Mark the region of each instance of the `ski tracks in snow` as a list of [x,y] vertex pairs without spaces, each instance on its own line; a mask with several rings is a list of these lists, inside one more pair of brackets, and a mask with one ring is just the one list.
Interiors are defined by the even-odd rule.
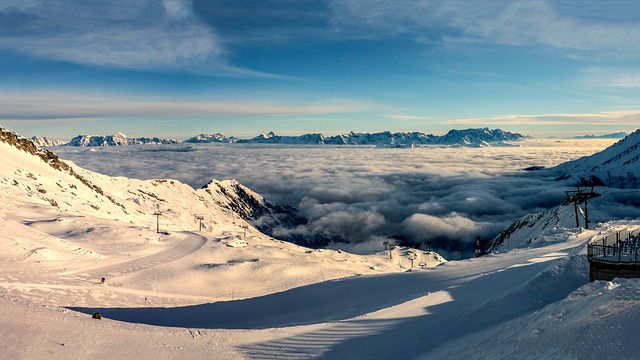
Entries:
[[159,265],[168,263],[186,256],[193,253],[201,248],[207,241],[206,237],[190,232],[183,232],[189,236],[177,245],[171,248],[154,254],[124,262],[104,266],[94,267],[87,271],[83,270],[68,272],[64,275],[78,274],[79,273],[92,279],[98,279],[108,276],[112,277],[153,267]]
[[[28,297],[32,298],[40,293],[42,298],[46,299],[45,303],[77,305],[84,304],[127,303],[137,303],[141,305],[173,305],[179,302],[191,301],[196,302],[210,301],[210,297],[202,296],[160,292],[146,289],[137,289],[109,283],[108,279],[122,275],[147,269],[172,262],[196,252],[206,244],[207,238],[192,232],[183,232],[186,236],[177,245],[165,250],[143,257],[88,269],[74,270],[56,274],[23,274],[26,276],[14,276],[5,278],[0,287],[6,289],[8,294],[19,297],[24,293],[29,293]],[[107,281],[101,282],[102,277]]]

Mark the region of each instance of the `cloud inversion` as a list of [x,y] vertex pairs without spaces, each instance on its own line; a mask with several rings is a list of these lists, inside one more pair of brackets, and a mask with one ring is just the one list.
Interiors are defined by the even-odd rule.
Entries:
[[[307,226],[280,231],[308,234],[329,233],[339,235],[351,243],[353,249],[370,249],[381,244],[381,239],[396,236],[418,244],[427,241],[443,244],[469,244],[478,236],[484,239],[492,238],[520,216],[558,206],[565,198],[564,190],[570,190],[569,184],[559,183],[547,175],[525,174],[521,169],[534,165],[550,166],[596,152],[607,146],[607,142],[573,142],[531,141],[524,146],[516,148],[446,148],[380,149],[361,147],[236,145],[202,145],[184,144],[179,146],[94,148],[90,153],[86,148],[55,148],[61,157],[69,159],[82,166],[102,173],[147,179],[154,178],[171,178],[180,180],[198,188],[207,183],[211,178],[222,179],[234,178],[265,196],[268,200],[297,207],[310,221]],[[610,194],[590,203],[592,221],[602,221],[614,217],[640,215],[634,195],[622,195],[627,204],[620,205],[620,197]],[[172,150],[192,146],[191,152],[177,152]]]

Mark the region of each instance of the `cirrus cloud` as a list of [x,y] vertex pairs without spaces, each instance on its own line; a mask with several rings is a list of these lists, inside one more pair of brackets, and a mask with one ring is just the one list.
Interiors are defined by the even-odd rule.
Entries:
[[455,119],[445,121],[446,123],[458,125],[462,124],[467,125],[497,126],[512,125],[616,125],[634,128],[640,127],[640,110],[619,110],[613,111],[594,113],[558,114],[520,115],[504,115],[492,117],[475,118]]
[[25,4],[21,1],[4,0],[0,7],[0,48],[40,59],[61,61],[93,67],[124,69],[165,71],[178,70],[224,74],[232,76],[260,76],[257,72],[230,66],[226,59],[226,51],[221,41],[211,28],[193,18],[190,12],[191,2],[182,0],[157,0],[90,2],[76,0],[46,1],[32,0]]
[[366,104],[348,100],[326,99],[322,101],[289,103],[278,101],[251,99],[224,98],[181,99],[152,96],[128,96],[108,94],[91,94],[33,91],[26,93],[15,91],[0,92],[0,119],[8,121],[79,119],[105,119],[123,117],[157,118],[174,117],[193,117],[278,116],[328,114],[356,111],[363,108]]
[[[640,27],[635,18],[607,12],[610,2],[599,4],[594,2],[576,1],[569,2],[540,0],[536,1],[519,0],[506,2],[489,0],[474,1],[471,7],[468,1],[460,0],[441,1],[433,0],[399,1],[369,0],[335,0],[331,2],[333,12],[332,23],[338,31],[363,37],[392,36],[407,34],[425,43],[454,42],[500,44],[520,46],[527,45],[540,45],[571,50],[596,52],[603,57],[638,57],[640,53],[637,49],[640,44]],[[616,2],[618,8],[626,9],[626,13],[637,13],[639,7],[631,2]],[[570,6],[572,11],[563,11]]]

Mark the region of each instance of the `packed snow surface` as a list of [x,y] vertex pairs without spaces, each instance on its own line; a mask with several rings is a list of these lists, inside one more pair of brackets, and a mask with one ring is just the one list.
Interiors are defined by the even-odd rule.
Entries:
[[[99,255],[64,250],[64,244],[54,248],[51,242],[61,242],[61,238],[42,239],[51,251],[11,261],[3,260],[0,306],[0,335],[5,340],[5,358],[220,358],[316,358],[339,359],[404,358],[578,358],[585,359],[632,357],[640,350],[632,334],[637,330],[640,282],[633,280],[588,283],[588,267],[584,249],[585,242],[620,227],[634,224],[620,222],[601,225],[597,230],[568,233],[567,241],[539,248],[521,248],[477,259],[449,262],[434,268],[330,280],[319,279],[314,283],[283,291],[278,271],[271,271],[273,289],[267,294],[234,301],[233,288],[241,298],[243,290],[256,286],[242,274],[249,271],[252,261],[222,267],[236,267],[234,279],[218,279],[233,291],[224,298],[206,285],[206,270],[187,267],[202,250],[200,238],[187,236],[185,245],[148,255],[136,254],[134,259],[100,267],[91,266]],[[319,264],[312,267],[319,273],[330,271],[331,265]],[[7,259],[13,253],[3,247],[2,251]],[[91,319],[96,311],[102,315],[102,320]],[[13,229],[32,236],[27,229]],[[100,282],[100,276],[106,276],[105,284]]]

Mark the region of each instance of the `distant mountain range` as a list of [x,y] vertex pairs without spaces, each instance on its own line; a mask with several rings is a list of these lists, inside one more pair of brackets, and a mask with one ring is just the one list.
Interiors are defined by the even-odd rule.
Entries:
[[36,135],[36,136],[32,137],[31,140],[40,147],[45,147],[62,146],[67,144],[68,143],[62,140],[56,140],[49,138]]
[[241,140],[232,136],[228,138],[224,135],[220,133],[215,134],[200,134],[194,137],[188,139],[183,142],[188,143],[235,143]]
[[573,138],[578,139],[617,139],[626,137],[629,134],[626,132],[618,132],[614,133],[601,135],[588,135],[576,136]]
[[387,147],[406,147],[416,145],[449,145],[478,146],[490,146],[491,144],[522,140],[527,138],[520,134],[507,132],[499,129],[491,130],[487,128],[477,128],[479,129],[451,130],[444,136],[439,136],[418,132],[400,132],[392,133],[388,131],[376,133],[360,133],[352,132],[345,134],[327,137],[321,134],[307,134],[299,136],[280,136],[270,132],[261,134],[253,139],[245,140],[239,140],[238,143],[294,144],[315,144],[338,145],[373,145]]
[[63,145],[68,146],[78,146],[82,147],[93,146],[115,146],[128,145],[151,144],[176,144],[182,142],[174,139],[146,138],[128,138],[124,133],[118,133],[114,135],[103,135],[99,136],[91,135],[78,135],[69,142]]
[[[351,133],[327,137],[320,133],[295,136],[285,136],[277,135],[273,132],[263,133],[251,139],[240,139],[233,137],[227,137],[221,133],[211,134],[200,134],[184,141],[186,143],[228,143],[273,144],[330,145],[366,145],[384,147],[410,147],[422,145],[471,146],[486,146],[503,145],[508,146],[512,143],[530,137],[497,129],[492,130],[488,128],[477,128],[461,130],[450,130],[446,135],[440,136],[418,132],[400,132],[392,133],[388,131],[376,133]],[[113,135],[79,135],[67,143],[39,136],[30,138],[41,147],[60,146],[79,146],[83,147],[96,146],[115,146],[145,144],[175,144],[183,142],[173,139],[147,138],[129,138],[121,133]]]

